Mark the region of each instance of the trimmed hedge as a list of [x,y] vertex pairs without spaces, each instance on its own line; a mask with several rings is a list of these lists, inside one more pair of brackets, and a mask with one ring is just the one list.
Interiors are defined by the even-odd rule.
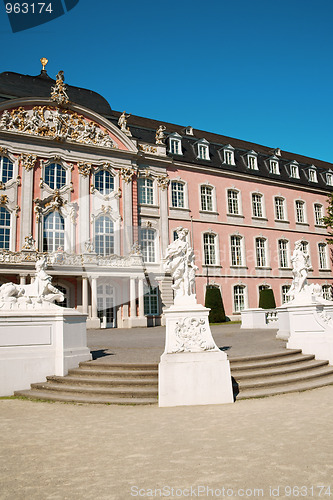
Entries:
[[210,308],[209,317],[209,323],[219,323],[226,322],[226,317],[222,299],[221,293],[219,288],[213,287],[208,287],[206,290],[205,303],[205,307]]
[[259,299],[259,308],[267,309],[271,309],[276,308],[276,304],[274,296],[274,293],[272,289],[267,288],[267,289],[260,290]]

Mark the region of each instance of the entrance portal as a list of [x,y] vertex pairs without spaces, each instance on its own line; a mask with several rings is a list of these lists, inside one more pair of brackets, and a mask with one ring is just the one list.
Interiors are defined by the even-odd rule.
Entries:
[[114,287],[108,284],[102,284],[97,286],[97,304],[98,316],[100,320],[101,324],[101,328],[115,328],[115,317],[114,294]]

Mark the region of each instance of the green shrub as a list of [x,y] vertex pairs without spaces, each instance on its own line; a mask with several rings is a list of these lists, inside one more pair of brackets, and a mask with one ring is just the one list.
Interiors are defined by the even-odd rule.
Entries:
[[259,299],[259,308],[267,309],[271,309],[276,308],[275,298],[274,297],[274,293],[272,289],[266,288],[268,289],[264,289],[260,290]]
[[219,288],[215,287],[208,287],[206,290],[205,303],[205,307],[210,308],[209,317],[209,323],[219,323],[226,322],[226,317],[222,299],[221,293]]

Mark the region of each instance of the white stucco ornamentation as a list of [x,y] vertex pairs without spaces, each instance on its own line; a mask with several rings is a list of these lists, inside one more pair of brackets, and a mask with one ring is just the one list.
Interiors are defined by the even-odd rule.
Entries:
[[158,185],[163,191],[167,189],[170,181],[170,178],[166,175],[159,175],[157,178],[157,183]]
[[173,352],[200,352],[208,350],[216,350],[215,343],[210,339],[205,338],[207,332],[205,318],[187,317],[186,318],[182,318],[177,321],[175,331],[175,336],[176,344],[172,351]]
[[127,119],[131,116],[130,114],[126,115],[126,111],[124,111],[120,116],[118,120],[118,125],[123,133],[124,133],[128,136],[131,137],[132,135],[128,127],[127,126]]
[[87,119],[82,115],[67,109],[64,110],[57,107],[47,106],[34,106],[33,109],[26,110],[22,107],[17,108],[10,111],[6,110],[2,113],[0,120],[0,130],[5,130],[45,137],[49,137],[61,141],[71,141],[91,145],[95,145],[108,148],[117,148],[117,146],[110,136],[107,131],[102,129],[97,123]]
[[57,74],[56,79],[56,84],[51,89],[51,99],[55,101],[60,105],[63,105],[68,103],[69,102],[69,98],[66,91],[66,87],[64,83],[64,73],[61,69]]
[[126,167],[122,167],[121,170],[121,175],[124,180],[127,184],[131,181],[133,176],[137,173],[137,169],[133,167],[134,168]]
[[28,171],[32,170],[36,164],[37,156],[32,154],[22,154],[20,157],[20,161],[22,166]]
[[23,246],[22,247],[23,250],[30,250],[34,251],[36,250],[35,245],[36,242],[31,233],[29,235],[25,237],[25,242]]
[[176,230],[178,238],[167,247],[166,258],[165,271],[170,273],[174,281],[172,287],[175,292],[175,305],[184,304],[191,304],[196,303],[196,299],[194,291],[195,283],[195,274],[198,269],[194,262],[195,259],[193,250],[187,241],[188,230],[182,227],[178,227]]
[[64,300],[64,294],[61,292],[51,284],[52,277],[46,273],[46,269],[47,265],[45,256],[43,254],[36,262],[36,270],[35,279],[33,283],[26,285],[19,285],[12,283],[6,283],[0,287],[0,309],[12,309],[13,305],[18,306],[19,309],[23,309],[32,304],[34,308],[44,307],[46,303],[50,304],[56,301],[61,302]]
[[165,137],[165,133],[163,132],[167,129],[166,128],[164,125],[160,125],[157,129],[155,138],[156,140],[156,144],[164,144]]

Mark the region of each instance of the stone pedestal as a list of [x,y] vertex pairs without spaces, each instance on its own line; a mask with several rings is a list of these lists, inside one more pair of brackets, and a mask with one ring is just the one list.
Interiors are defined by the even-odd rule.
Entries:
[[208,321],[209,310],[193,301],[186,307],[182,305],[175,305],[164,311],[166,322],[166,345],[159,364],[159,407],[173,406],[233,403],[233,397],[230,368],[226,353],[219,350],[212,337]]
[[278,328],[278,320],[277,316],[276,309],[271,309],[254,308],[241,311],[241,329],[274,329]]
[[35,309],[25,306],[25,310],[21,310],[14,304],[12,310],[0,310],[0,396],[6,396],[11,395],[17,390],[29,389],[31,383],[42,382],[46,380],[46,376],[53,375],[63,376],[67,374],[69,369],[77,367],[80,361],[91,360],[91,354],[87,347],[86,330],[86,315],[71,309],[64,308],[50,304],[46,308]]
[[[330,364],[333,364],[333,305],[326,306],[313,304],[311,305],[296,305],[287,307],[287,314],[285,314],[285,319],[288,313],[289,328],[289,336],[287,348],[292,349],[302,349],[303,354],[314,354],[316,359],[321,360],[328,360]],[[287,318],[285,322],[287,325]]]

